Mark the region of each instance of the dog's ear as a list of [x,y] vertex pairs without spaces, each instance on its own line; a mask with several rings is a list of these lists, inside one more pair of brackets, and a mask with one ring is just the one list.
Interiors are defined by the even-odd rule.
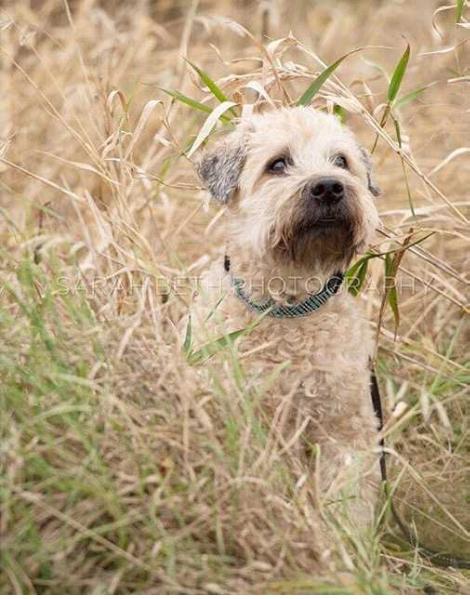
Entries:
[[219,142],[215,147],[204,154],[197,168],[199,176],[202,181],[214,198],[222,203],[228,203],[232,197],[238,186],[240,175],[246,159],[246,152],[243,137],[237,131],[228,135],[227,138]]
[[372,195],[376,197],[381,194],[381,190],[375,182],[372,175],[372,159],[370,154],[365,148],[361,146],[360,150],[363,162],[365,165],[367,172],[368,188]]

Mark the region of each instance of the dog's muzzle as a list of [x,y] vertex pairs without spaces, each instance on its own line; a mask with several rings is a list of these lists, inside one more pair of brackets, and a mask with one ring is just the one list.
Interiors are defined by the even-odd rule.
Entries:
[[312,227],[312,231],[341,227],[347,226],[350,219],[347,197],[348,190],[344,183],[339,179],[335,177],[321,177],[310,181],[306,184],[302,192],[302,197],[303,215],[304,226]]

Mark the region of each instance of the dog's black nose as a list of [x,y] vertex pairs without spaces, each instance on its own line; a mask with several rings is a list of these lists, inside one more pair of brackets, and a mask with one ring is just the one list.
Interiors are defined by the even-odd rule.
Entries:
[[318,180],[310,186],[310,195],[312,199],[318,202],[328,204],[333,204],[338,202],[344,198],[344,186],[338,179],[327,177]]

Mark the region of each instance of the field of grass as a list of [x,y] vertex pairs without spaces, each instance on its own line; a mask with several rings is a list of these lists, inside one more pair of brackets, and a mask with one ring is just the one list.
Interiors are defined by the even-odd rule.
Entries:
[[[268,372],[263,380],[247,381],[234,346],[221,353],[222,369],[195,365],[185,355],[175,328],[190,305],[195,278],[222,249],[221,213],[209,204],[195,176],[190,148],[221,100],[236,103],[218,122],[219,129],[262,97],[278,105],[294,103],[324,68],[351,51],[312,99],[315,106],[337,112],[373,153],[376,176],[383,193],[377,201],[383,224],[374,253],[394,253],[370,259],[360,298],[377,333],[377,370],[383,395],[395,501],[418,539],[437,549],[470,557],[470,369],[468,295],[470,197],[469,8],[462,2],[383,0],[276,0],[272,2],[213,0],[5,0],[0,7],[0,593],[166,593],[170,592],[379,593],[470,593],[470,571],[439,568],[411,550],[388,515],[367,548],[345,529],[336,530],[340,551],[329,572],[318,577],[311,545],[310,474],[277,444],[262,411],[263,397],[283,372]],[[384,299],[384,266],[390,275],[398,265],[396,284]],[[397,249],[415,242],[398,263]],[[205,83],[189,61],[211,76]]]

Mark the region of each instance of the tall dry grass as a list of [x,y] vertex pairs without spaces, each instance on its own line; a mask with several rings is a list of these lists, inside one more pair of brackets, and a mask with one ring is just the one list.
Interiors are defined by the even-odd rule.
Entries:
[[[470,462],[468,316],[469,195],[468,8],[464,8],[456,26],[456,6],[427,1],[201,2],[7,0],[0,7],[0,212],[1,293],[0,297],[2,436],[1,591],[6,592],[354,592],[469,591],[468,573],[436,568],[408,548],[390,521],[365,547],[346,528],[335,530],[340,550],[327,575],[317,577],[311,545],[310,473],[277,444],[271,424],[262,419],[262,398],[281,373],[268,373],[264,381],[246,381],[234,347],[227,348],[223,370],[189,365],[174,329],[190,302],[195,277],[220,250],[223,237],[219,212],[207,206],[187,154],[207,115],[171,98],[163,89],[175,90],[214,109],[217,103],[185,58],[205,70],[229,98],[248,111],[261,94],[274,103],[293,103],[325,66],[355,48],[363,49],[345,59],[313,100],[316,106],[339,112],[368,148],[374,147],[375,172],[384,195],[377,201],[384,225],[375,252],[396,250],[412,232],[412,241],[433,234],[404,254],[397,276],[399,324],[386,301],[382,315],[384,259],[372,258],[361,298],[377,331],[377,364],[387,415],[387,440],[394,458],[393,480],[400,509],[420,539],[441,550],[470,555]],[[399,94],[382,129],[389,80],[408,41],[412,51]]]

